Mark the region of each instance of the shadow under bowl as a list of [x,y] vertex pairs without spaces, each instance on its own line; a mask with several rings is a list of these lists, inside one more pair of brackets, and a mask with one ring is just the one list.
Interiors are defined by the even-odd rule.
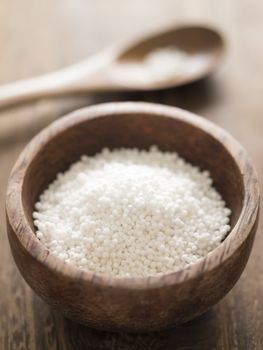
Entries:
[[[70,318],[91,327],[110,330],[141,331],[159,330],[185,322],[203,313],[222,298],[233,286],[240,276],[247,262],[251,249],[257,225],[259,202],[259,187],[256,173],[244,149],[225,131],[202,118],[177,108],[147,103],[125,102],[127,103],[109,103],[86,108],[73,113],[55,122],[41,132],[27,145],[14,166],[9,179],[6,204],[8,237],[15,261],[21,273],[32,289],[48,303]],[[232,211],[231,220],[231,230],[226,238],[218,247],[197,263],[172,273],[144,278],[119,278],[83,271],[61,260],[52,254],[36,237],[32,216],[34,205],[42,191],[55,179],[57,173],[67,170],[71,163],[76,161],[84,154],[93,155],[105,147],[112,149],[121,147],[147,149],[152,145],[157,145],[162,151],[176,151],[182,157],[193,164],[210,171],[214,184]]]

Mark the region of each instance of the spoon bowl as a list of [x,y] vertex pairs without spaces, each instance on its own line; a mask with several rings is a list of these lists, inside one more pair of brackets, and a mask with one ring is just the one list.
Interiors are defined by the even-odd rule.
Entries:
[[[118,82],[123,84],[127,89],[146,90],[151,90],[168,88],[177,86],[192,82],[210,75],[221,59],[224,52],[225,46],[222,36],[216,31],[208,27],[196,26],[183,26],[141,39],[140,41],[131,43],[129,47],[121,53],[115,62],[120,70]],[[148,56],[158,50],[167,50],[165,49],[176,50],[183,56],[179,58],[183,61],[178,63],[178,72],[171,71],[170,76],[166,74],[162,79],[154,79],[154,75],[150,80],[139,79],[136,81],[133,75],[134,71],[134,67],[142,66],[140,72],[143,79],[143,72],[146,68],[144,63]],[[160,57],[160,64],[162,63]]]
[[[57,121],[37,135],[26,147],[18,159],[11,173],[8,185],[6,206],[8,235],[11,249],[16,263],[21,273],[30,286],[50,305],[74,320],[91,327],[110,330],[141,331],[159,330],[185,322],[203,313],[221,299],[233,286],[240,276],[248,260],[257,227],[259,204],[259,187],[256,174],[249,158],[243,148],[226,132],[212,123],[190,113],[176,108],[146,103],[110,103],[83,109]],[[34,205],[42,192],[55,178],[58,172],[63,172],[83,154],[94,155],[105,147],[112,149],[121,147],[147,149],[154,144],[164,151],[174,151],[191,163],[209,171],[216,187],[232,212],[230,220],[231,230],[223,242],[203,259],[194,264],[175,272],[144,278],[120,278],[84,271],[66,263],[51,253],[36,237],[32,216]]]
[[[0,107],[6,107],[15,103],[19,103],[38,98],[78,93],[105,91],[146,90],[152,90],[170,88],[196,81],[209,75],[215,69],[221,58],[224,51],[224,42],[222,36],[214,29],[202,26],[180,26],[145,37],[139,38],[132,42],[112,47],[103,51],[87,60],[53,73],[0,87]],[[153,62],[153,54],[159,51],[158,60]],[[167,48],[173,55],[168,55],[169,62],[167,62]]]

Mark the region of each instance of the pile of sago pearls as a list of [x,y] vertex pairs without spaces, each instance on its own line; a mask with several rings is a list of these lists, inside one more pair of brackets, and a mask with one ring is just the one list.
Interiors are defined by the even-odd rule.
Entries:
[[208,171],[203,171],[185,161],[175,153],[161,151],[153,145],[148,151],[135,149],[117,149],[112,151],[105,149],[94,156],[83,156],[64,173],[59,173],[56,180],[41,194],[33,212],[34,223],[37,228],[36,235],[47,248],[58,257],[80,268],[96,273],[122,277],[143,277],[171,272],[196,262],[218,246],[230,230],[229,221],[230,211],[226,206],[220,195],[212,185],[212,180]]

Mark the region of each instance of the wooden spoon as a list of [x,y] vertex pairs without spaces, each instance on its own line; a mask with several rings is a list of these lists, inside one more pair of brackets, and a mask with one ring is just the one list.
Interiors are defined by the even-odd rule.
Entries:
[[[220,34],[213,29],[200,26],[180,26],[151,36],[139,38],[134,42],[109,48],[87,60],[53,73],[30,79],[10,84],[0,87],[0,107],[5,107],[17,103],[43,97],[76,93],[119,90],[151,90],[169,88],[189,83],[204,77],[211,73],[219,61],[224,50],[224,43]],[[156,50],[164,50],[170,48],[179,62],[172,72],[167,71],[167,61],[152,67],[151,61],[149,70],[149,54]],[[157,68],[157,72],[151,70]]]

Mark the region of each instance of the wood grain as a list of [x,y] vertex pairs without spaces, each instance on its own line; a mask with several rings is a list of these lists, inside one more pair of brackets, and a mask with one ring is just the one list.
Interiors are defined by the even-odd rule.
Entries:
[[224,63],[212,79],[183,88],[154,93],[88,96],[67,99],[45,100],[19,108],[2,111],[0,121],[0,177],[1,215],[0,254],[1,258],[0,275],[1,286],[0,297],[0,349],[7,349],[190,349],[252,349],[263,349],[263,303],[262,292],[263,286],[262,223],[260,218],[259,230],[249,262],[239,282],[227,296],[205,316],[167,332],[132,336],[123,334],[117,335],[101,332],[95,332],[63,319],[35,296],[21,278],[11,257],[5,232],[4,211],[4,201],[7,177],[18,154],[33,134],[54,119],[78,107],[104,101],[133,100],[143,100],[179,106],[200,114],[226,128],[247,148],[256,165],[260,179],[263,175],[262,138],[263,123],[262,114],[262,99],[263,51],[260,44],[263,31],[262,15],[263,5],[261,0],[241,1],[237,0],[214,2],[207,0],[155,0],[149,1],[135,0],[128,2],[117,0],[106,1],[78,0],[71,2],[47,0],[43,2],[12,0],[1,0],[0,5],[0,81],[4,83],[48,72],[78,61],[119,39],[130,38],[142,31],[183,21],[194,20],[217,26],[227,36],[228,50]]

